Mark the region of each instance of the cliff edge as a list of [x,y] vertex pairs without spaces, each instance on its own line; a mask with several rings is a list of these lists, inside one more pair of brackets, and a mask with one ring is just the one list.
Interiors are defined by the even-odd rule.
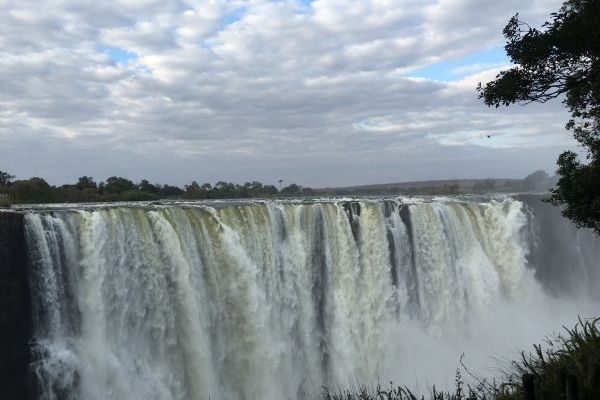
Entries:
[[31,360],[30,343],[32,335],[32,327],[28,278],[28,269],[26,259],[26,248],[22,214],[7,212],[0,212],[0,393],[3,400],[24,400],[29,399],[29,365]]

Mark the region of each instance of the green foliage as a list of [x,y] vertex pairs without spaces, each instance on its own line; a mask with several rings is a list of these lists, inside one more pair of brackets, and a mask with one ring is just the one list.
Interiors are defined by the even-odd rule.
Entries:
[[[96,189],[90,188],[78,189],[76,185],[64,185],[58,188],[51,188],[52,194],[50,198],[38,202],[48,202],[52,201],[61,202],[75,202],[98,201],[99,199]],[[25,203],[30,201],[22,200],[18,202]]]
[[34,177],[27,180],[20,180],[16,181],[10,186],[9,191],[10,196],[14,201],[16,203],[35,203],[52,202],[54,198],[52,188],[43,178]]
[[321,394],[321,400],[416,400],[420,399],[441,400],[523,400],[522,375],[532,374],[537,399],[565,399],[565,385],[567,377],[577,382],[579,400],[600,400],[600,319],[581,320],[573,329],[564,328],[564,333],[553,339],[548,339],[545,347],[535,344],[533,353],[522,353],[521,360],[513,362],[511,371],[508,371],[503,383],[483,378],[472,373],[461,363],[463,369],[471,378],[472,384],[466,383],[460,371],[456,371],[455,388],[453,392],[438,392],[434,386],[428,395],[415,395],[407,386],[394,386],[391,382],[388,389],[383,389],[379,386],[372,388],[365,386],[354,389],[343,390],[332,393],[325,387]]
[[80,190],[87,189],[97,189],[97,185],[93,178],[94,177],[85,176],[81,176],[83,177],[78,178],[78,182],[76,183],[75,187]]
[[281,190],[281,194],[285,196],[297,196],[301,194],[302,190],[302,189],[299,185],[295,184],[291,184]]
[[[44,179],[35,177],[25,180],[12,181],[15,176],[0,170],[0,207],[6,207],[13,203],[88,202],[117,201],[151,201],[165,198],[208,199],[274,197],[279,195],[278,189],[273,185],[265,185],[257,181],[247,182],[242,185],[235,184],[230,182],[220,181],[215,184],[205,183],[201,185],[194,180],[190,185],[186,185],[184,190],[176,186],[153,184],[144,178],[137,184],[127,178],[112,176],[105,181],[97,183],[92,176],[80,176],[75,184],[67,184],[57,187],[49,185]],[[286,196],[305,196],[312,195],[314,190],[294,184],[284,188]]]
[[356,389],[344,390],[334,392],[330,392],[328,388],[324,387],[321,396],[321,400],[425,400],[426,398],[430,400],[517,400],[513,397],[502,397],[511,395],[516,391],[497,388],[489,394],[487,389],[476,385],[472,387],[464,382],[460,370],[456,370],[455,385],[454,391],[438,391],[434,385],[427,396],[423,395],[417,395],[410,389],[406,386],[395,386],[391,381],[387,389],[378,385],[375,387],[362,386]]
[[544,399],[561,398],[564,394],[566,377],[570,375],[574,377],[578,383],[579,395],[579,400],[596,400],[600,398],[600,342],[599,319],[581,321],[572,329],[564,328],[566,332],[554,339],[548,339],[546,351],[540,345],[534,346],[534,352],[529,354],[522,353],[522,360],[515,363],[515,375],[529,373],[534,375],[537,396]]
[[[235,198],[267,198],[274,197],[280,194],[275,185],[264,185],[258,181],[247,182],[242,185],[236,184],[229,182],[221,181],[217,182],[214,186],[209,183],[205,183],[201,185],[194,180],[191,184],[185,186],[185,191],[184,198],[189,199],[212,199]],[[302,188],[298,185],[292,184],[292,186],[298,190],[282,190],[281,196],[307,196],[313,193],[312,189],[308,188]]]
[[7,187],[11,185],[12,181],[15,177],[15,176],[3,171],[0,171],[0,188],[3,187]]
[[281,190],[281,195],[284,196],[292,197],[305,196],[311,196],[315,193],[313,189],[307,187],[303,187],[294,183],[293,183],[285,187]]
[[175,197],[183,195],[185,193],[182,189],[178,187],[165,184],[164,184],[161,189],[159,193],[162,197]]
[[142,191],[134,190],[129,190],[120,194],[117,201],[147,201],[158,200],[159,196],[155,193],[150,193]]
[[160,185],[156,184],[151,184],[148,180],[144,179],[143,180],[142,179],[138,185],[138,187],[139,191],[143,192],[150,193],[157,195],[160,193],[161,189]]
[[550,199],[553,204],[558,205],[567,204],[561,213],[569,218],[579,227],[585,227],[594,229],[596,233],[600,234],[600,158],[594,156],[589,164],[584,164],[579,161],[576,154],[570,151],[567,151],[560,155],[557,163],[558,167],[557,173],[560,177]]
[[506,51],[516,67],[500,72],[494,81],[478,86],[480,96],[488,106],[498,106],[519,103],[544,102],[560,97],[564,98],[563,102],[571,113],[571,118],[566,125],[580,144],[587,152],[587,163],[580,162],[573,152],[566,152],[559,156],[557,173],[559,177],[550,199],[553,204],[565,206],[563,214],[579,226],[592,228],[600,234],[600,127],[600,0],[567,0],[557,13],[551,14],[551,21],[545,23],[542,30],[536,29],[519,20],[518,14],[511,18],[503,32],[507,40]]
[[7,208],[11,206],[11,202],[7,195],[1,194],[0,192],[0,208]]
[[120,194],[127,191],[132,191],[137,189],[135,184],[130,180],[125,178],[113,176],[107,179],[104,188],[104,192],[111,194]]
[[[163,198],[208,199],[273,197],[280,195],[275,185],[264,185],[258,181],[247,182],[242,185],[235,184],[230,182],[220,181],[213,185],[209,183],[199,184],[195,181],[185,187],[185,191],[177,186],[153,184],[144,178],[137,184],[126,178],[113,176],[102,182],[97,183],[92,176],[83,176],[78,178],[76,184],[66,184],[59,187],[49,185],[44,179],[35,177],[30,179],[12,182],[13,175],[0,171],[0,178],[4,179],[4,185],[0,185],[0,206],[5,207],[12,203],[87,202],[126,201],[151,201]],[[307,196],[313,193],[312,189],[292,184],[285,195]]]
[[0,170],[0,208],[6,208],[10,206],[11,202],[9,190],[9,186],[13,177],[13,176]]
[[[518,14],[511,18],[503,32],[507,40],[505,48],[508,55],[516,66],[500,73],[495,81],[489,82],[485,87],[479,86],[480,96],[488,106],[508,105],[518,102],[544,102],[566,94],[565,104],[574,112],[583,113],[590,111],[588,107],[598,107],[600,100],[597,96],[599,73],[598,59],[600,52],[600,32],[598,28],[598,18],[600,14],[600,3],[596,0],[569,0],[564,3],[559,12],[551,14],[552,21],[543,24],[544,31],[533,28],[519,20]],[[576,117],[588,115],[573,115]]]

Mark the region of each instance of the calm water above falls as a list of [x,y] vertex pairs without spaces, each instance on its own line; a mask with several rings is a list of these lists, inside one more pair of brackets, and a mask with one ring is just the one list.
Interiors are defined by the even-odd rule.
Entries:
[[[461,353],[466,353],[466,363],[475,368],[496,365],[490,357],[509,357],[581,315],[590,315],[599,309],[591,295],[600,289],[598,267],[600,244],[589,232],[575,230],[554,211],[543,212],[520,201],[509,199],[476,201],[437,200],[407,204],[395,200],[331,201],[304,203],[263,202],[218,208],[178,205],[154,207],[118,207],[102,209],[37,210],[26,214],[26,232],[33,277],[35,335],[39,344],[36,370],[43,399],[287,399],[320,392],[322,385],[342,386],[391,380],[423,389],[429,384],[450,385]],[[566,256],[573,264],[562,269],[549,264]],[[557,243],[549,243],[549,220]]]

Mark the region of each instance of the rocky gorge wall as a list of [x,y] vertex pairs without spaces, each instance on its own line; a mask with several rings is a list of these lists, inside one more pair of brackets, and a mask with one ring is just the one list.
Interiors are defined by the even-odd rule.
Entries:
[[32,335],[32,330],[28,273],[22,214],[7,212],[0,212],[0,397],[4,400],[26,400],[30,398],[30,389],[29,366],[31,358],[30,353],[30,343]]

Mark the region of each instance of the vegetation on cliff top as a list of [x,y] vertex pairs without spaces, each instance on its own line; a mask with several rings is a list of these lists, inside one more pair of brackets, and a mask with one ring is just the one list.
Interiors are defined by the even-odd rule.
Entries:
[[93,177],[85,176],[80,177],[76,183],[59,186],[53,186],[49,184],[42,178],[36,177],[15,181],[13,176],[0,170],[0,206],[6,206],[12,203],[90,202],[123,201],[147,201],[167,198],[200,199],[245,198],[284,196],[304,196],[313,194],[312,189],[293,184],[285,187],[281,190],[272,185],[267,185],[254,181],[240,185],[228,182],[220,181],[213,185],[209,183],[199,184],[195,181],[183,188],[165,184],[153,184],[143,178],[138,184],[126,178],[113,176],[102,182],[97,183]]
[[547,192],[555,183],[555,178],[540,170],[528,175],[523,179],[487,179],[455,181],[460,183],[421,182],[419,186],[412,186],[417,183],[361,186],[342,188],[310,189],[293,183],[280,189],[273,185],[266,185],[256,181],[247,182],[242,185],[221,181],[213,185],[209,183],[200,184],[195,181],[181,188],[177,186],[154,184],[145,179],[137,183],[126,178],[113,176],[102,182],[96,182],[93,177],[85,176],[79,177],[76,183],[59,186],[51,186],[43,178],[35,177],[29,179],[15,180],[13,175],[0,171],[0,207],[5,207],[13,203],[19,204],[36,203],[135,201],[148,201],[162,199],[191,199],[265,198],[339,195],[343,196],[378,195],[453,195],[467,193],[490,193]]

